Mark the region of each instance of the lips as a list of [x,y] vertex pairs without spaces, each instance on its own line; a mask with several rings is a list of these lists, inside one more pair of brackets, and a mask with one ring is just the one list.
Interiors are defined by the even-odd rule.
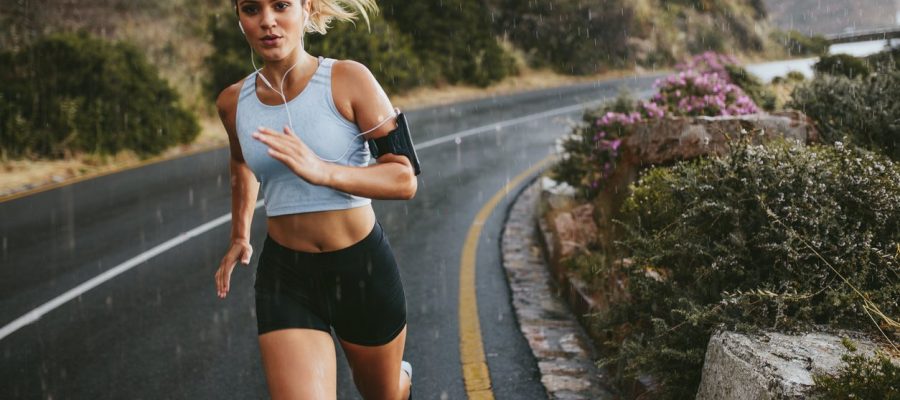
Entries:
[[278,40],[282,38],[280,36],[270,35],[265,35],[261,40],[264,45],[268,46],[272,46],[276,45]]

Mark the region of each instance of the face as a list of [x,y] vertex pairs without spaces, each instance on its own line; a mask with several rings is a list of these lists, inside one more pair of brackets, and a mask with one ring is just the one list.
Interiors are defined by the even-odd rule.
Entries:
[[302,35],[304,34],[303,23],[309,14],[309,5],[307,1],[299,0],[238,0],[237,7],[240,22],[244,29],[245,35],[253,50],[265,60],[277,60],[284,59],[301,45]]

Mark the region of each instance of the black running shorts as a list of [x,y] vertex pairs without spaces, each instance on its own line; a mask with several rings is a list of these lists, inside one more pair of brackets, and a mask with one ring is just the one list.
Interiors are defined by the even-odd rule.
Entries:
[[255,284],[257,325],[259,335],[278,329],[295,328],[308,328],[321,330],[330,333],[332,327],[339,338],[354,344],[376,346],[388,343],[400,333],[406,324],[406,301],[397,264],[387,237],[377,220],[372,231],[361,241],[340,250],[313,253],[294,250],[280,244],[267,236],[259,260]]

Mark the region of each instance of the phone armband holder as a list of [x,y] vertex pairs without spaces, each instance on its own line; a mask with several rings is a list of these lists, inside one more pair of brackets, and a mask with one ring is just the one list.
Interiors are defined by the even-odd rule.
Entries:
[[414,169],[416,175],[420,175],[420,165],[416,154],[406,118],[404,114],[401,112],[397,114],[397,128],[392,131],[387,135],[376,139],[369,139],[368,144],[370,152],[375,159],[382,155],[388,153],[398,154],[406,156],[410,161]]

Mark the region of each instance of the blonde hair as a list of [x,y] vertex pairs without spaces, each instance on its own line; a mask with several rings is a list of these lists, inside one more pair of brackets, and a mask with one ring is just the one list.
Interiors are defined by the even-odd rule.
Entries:
[[[317,32],[324,35],[330,27],[330,23],[335,20],[339,21],[354,22],[360,14],[371,31],[371,26],[369,17],[369,13],[377,14],[379,8],[374,0],[300,0],[301,3],[312,2],[309,20],[305,29],[306,32]],[[237,7],[238,0],[232,0],[236,12],[238,12]]]
[[311,9],[311,14],[308,25],[307,30],[317,32],[324,35],[330,27],[329,24],[334,20],[350,22],[354,22],[358,14],[361,15],[371,31],[371,26],[369,16],[369,12],[376,14],[378,11],[378,7],[374,0],[304,0],[312,2]]

